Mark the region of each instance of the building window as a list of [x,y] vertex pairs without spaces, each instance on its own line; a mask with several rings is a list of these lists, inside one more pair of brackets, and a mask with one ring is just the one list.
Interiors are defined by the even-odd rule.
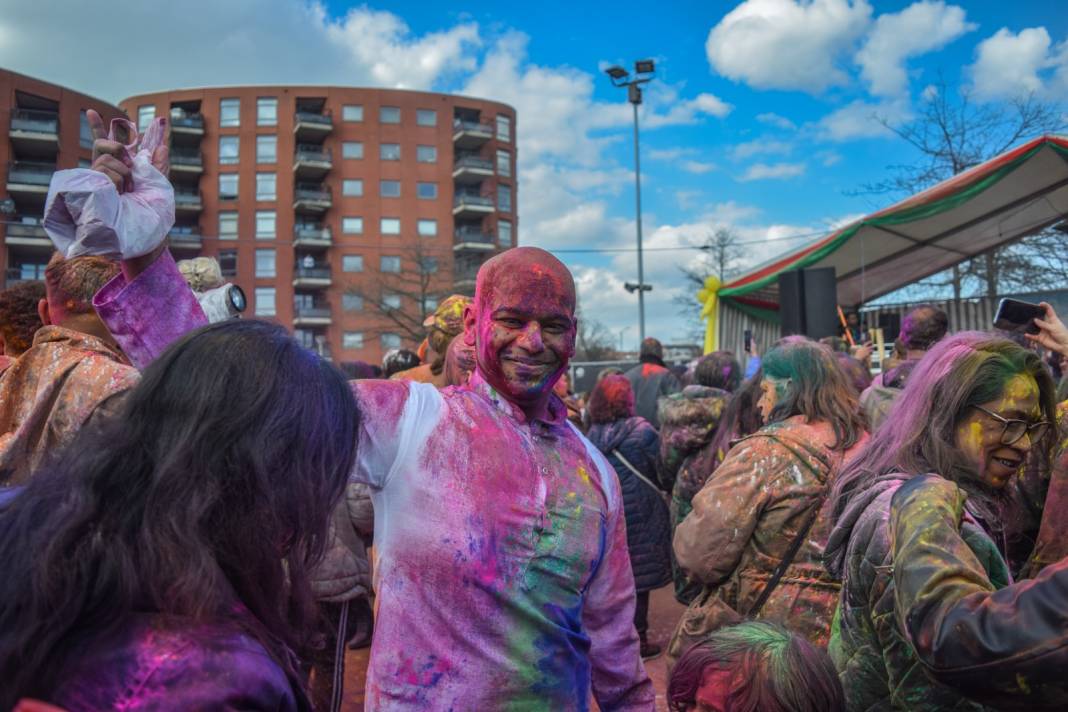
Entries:
[[344,105],[342,108],[342,118],[344,122],[363,122],[363,105]]
[[276,199],[276,174],[273,172],[261,172],[256,174],[256,199],[260,201],[271,201]]
[[86,111],[82,110],[80,113],[79,139],[80,145],[83,148],[91,149],[93,145],[94,141],[91,128],[89,124]]
[[22,263],[19,267],[19,279],[24,280],[44,280],[47,264]]
[[342,347],[345,349],[359,349],[363,348],[363,332],[355,332],[345,331],[342,335]]
[[139,132],[144,132],[155,118],[155,105],[145,105],[143,106],[139,106],[137,111],[138,119],[137,126]]
[[363,181],[360,179],[343,179],[342,192],[343,196],[354,197],[363,197]]
[[497,140],[505,142],[510,142],[511,138],[511,122],[510,117],[503,115],[498,115],[496,118],[496,136]]
[[416,113],[417,123],[418,125],[432,127],[437,125],[437,111],[430,109],[418,109]]
[[219,175],[219,198],[222,200],[235,200],[238,196],[238,174],[234,173],[224,173]]
[[429,314],[434,312],[438,308],[439,302],[438,298],[434,297],[426,297],[423,302],[424,306],[424,314]]
[[240,125],[240,100],[236,98],[220,99],[220,127],[236,127]]
[[343,159],[362,159],[364,155],[363,143],[356,141],[347,141],[342,143],[342,155]]
[[342,271],[348,273],[358,273],[363,271],[363,255],[352,255],[342,255]]
[[398,256],[380,256],[380,272],[387,273],[400,273],[401,269],[401,258]]
[[399,198],[401,194],[401,186],[400,181],[394,180],[380,180],[380,196],[386,198]]
[[380,233],[384,235],[399,235],[401,231],[401,223],[400,218],[386,217],[380,218]]
[[219,163],[223,165],[232,165],[239,163],[239,137],[234,135],[219,136]]
[[271,97],[261,97],[257,99],[257,125],[262,126],[273,126],[277,125],[277,98]]
[[437,219],[419,219],[417,222],[417,231],[420,236],[429,237],[437,236]]
[[511,222],[506,220],[498,220],[498,239],[500,247],[511,247],[513,243],[512,229],[513,227]]
[[271,278],[276,277],[276,253],[274,249],[257,249],[255,252],[255,276],[258,278]]
[[277,162],[277,135],[258,135],[256,138],[256,157],[257,163],[263,163],[272,164]]
[[502,212],[511,212],[512,206],[511,193],[511,189],[509,186],[499,185],[497,189],[497,209]]
[[437,159],[437,147],[432,145],[417,145],[417,162],[428,163],[436,163]]
[[380,159],[383,160],[395,161],[400,160],[401,156],[400,144],[390,143],[380,144]]
[[510,152],[502,150],[498,150],[496,156],[496,165],[498,175],[505,177],[511,177],[511,156]]
[[417,195],[419,199],[427,199],[432,200],[438,198],[438,184],[435,182],[419,182],[417,185]]
[[397,294],[382,294],[382,305],[383,309],[392,309],[397,310],[401,309],[401,296]]
[[255,309],[254,314],[257,316],[276,316],[276,289],[273,287],[257,287],[255,290]]
[[363,217],[342,217],[342,232],[345,234],[363,234]]
[[380,338],[381,342],[381,346],[383,350],[397,349],[401,347],[401,338],[398,334],[392,333],[383,333]]
[[380,113],[379,122],[385,124],[399,124],[401,120],[401,111],[399,107],[382,106],[384,107],[380,107]]
[[276,211],[256,211],[256,239],[273,239],[276,235]]
[[233,277],[237,275],[237,250],[221,250],[216,257],[220,267],[221,273],[224,277]]
[[219,238],[226,240],[236,240],[238,235],[238,213],[234,211],[219,212]]
[[342,307],[343,311],[351,312],[363,310],[363,297],[357,294],[343,293],[342,298]]

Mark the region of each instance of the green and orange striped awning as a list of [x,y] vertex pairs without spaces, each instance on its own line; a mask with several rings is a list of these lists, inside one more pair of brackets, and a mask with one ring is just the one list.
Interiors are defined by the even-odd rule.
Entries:
[[1024,144],[896,204],[854,222],[810,244],[775,259],[722,286],[718,297],[754,316],[777,320],[779,274],[791,269],[829,267],[836,268],[839,302],[844,305],[859,305],[938,272],[998,246],[1049,227],[1068,218],[1068,136],[1043,136]]

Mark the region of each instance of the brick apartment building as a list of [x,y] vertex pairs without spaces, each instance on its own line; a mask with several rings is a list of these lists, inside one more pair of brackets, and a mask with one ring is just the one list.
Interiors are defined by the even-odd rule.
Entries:
[[84,112],[90,108],[98,111],[106,120],[123,115],[118,107],[77,92],[5,70],[0,70],[0,234],[4,247],[0,252],[0,264],[4,271],[5,283],[43,278],[44,269],[53,251],[52,244],[41,226],[41,219],[51,177],[55,170],[90,165],[92,138]]
[[[300,342],[337,360],[379,362],[384,351],[397,346],[416,347],[423,318],[447,294],[473,291],[475,272],[487,257],[517,244],[515,111],[504,104],[442,94],[396,90],[301,86],[264,86],[176,90],[132,97],[120,102],[121,109],[142,128],[157,115],[171,117],[171,180],[176,190],[176,224],[170,235],[171,249],[178,259],[203,254],[217,257],[227,278],[245,289],[250,314],[291,326]],[[26,253],[11,232],[29,231],[22,224],[39,218],[51,170],[79,165],[90,157],[87,125],[78,113],[92,107],[108,118],[120,112],[114,106],[18,75],[0,73],[0,113],[12,117],[9,143],[0,143],[0,165],[33,160],[32,191],[12,182],[10,169],[5,185],[17,208],[4,236],[9,279],[34,278],[50,252],[46,235],[34,225],[37,253]],[[36,128],[54,128],[31,146],[15,128],[15,118],[31,110],[58,116]],[[56,148],[48,156],[35,146],[50,142]]]

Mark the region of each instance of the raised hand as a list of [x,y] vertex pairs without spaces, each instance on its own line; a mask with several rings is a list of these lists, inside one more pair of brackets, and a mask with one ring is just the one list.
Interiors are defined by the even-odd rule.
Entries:
[[1063,356],[1068,356],[1068,329],[1060,319],[1051,305],[1045,302],[1039,303],[1045,310],[1045,319],[1035,318],[1033,323],[1040,328],[1039,334],[1024,334],[1027,338],[1045,348],[1058,353]]

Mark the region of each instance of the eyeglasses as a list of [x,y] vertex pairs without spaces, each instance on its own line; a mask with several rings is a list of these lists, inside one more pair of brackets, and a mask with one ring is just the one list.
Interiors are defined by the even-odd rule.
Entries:
[[1047,433],[1050,425],[1048,421],[1033,422],[1017,419],[1008,419],[981,406],[976,405],[975,408],[1002,423],[1003,429],[999,442],[1004,445],[1011,445],[1018,441],[1027,433],[1032,443],[1040,441]]

